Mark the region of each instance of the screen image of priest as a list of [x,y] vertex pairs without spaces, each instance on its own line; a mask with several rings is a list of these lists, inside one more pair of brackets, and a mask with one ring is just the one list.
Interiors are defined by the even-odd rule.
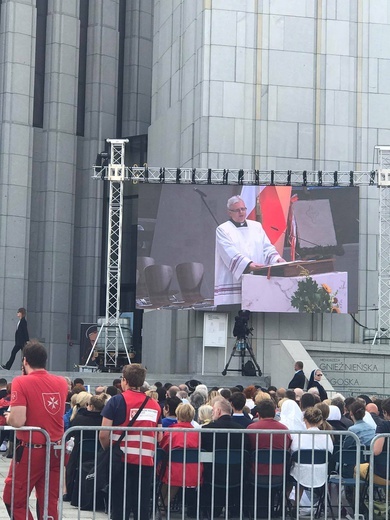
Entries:
[[[348,287],[343,296],[343,309],[353,312],[357,310],[359,241],[359,187],[317,187],[210,185],[145,184],[139,186],[138,219],[137,308],[154,308],[158,306],[169,308],[195,308],[200,303],[207,301],[210,308],[234,304],[239,305],[242,301],[241,287],[245,270],[253,271],[250,264],[273,265],[278,262],[332,260],[333,271],[345,273]],[[247,234],[261,235],[266,254],[259,261],[239,249],[229,260],[218,258],[217,230],[235,220],[243,220],[244,225],[239,227]],[[229,272],[235,285],[230,298],[218,289],[218,266],[222,261]],[[184,287],[178,268],[179,264],[190,270],[186,280],[190,290]],[[237,212],[230,212],[226,202],[234,196],[240,197],[238,205],[230,209],[241,209]],[[151,303],[149,295],[151,290],[157,290],[164,296]],[[283,305],[279,312],[298,312],[298,307]],[[237,264],[242,266],[247,258],[247,263],[240,273]],[[145,282],[153,280],[154,286],[150,289]],[[313,309],[305,312],[329,312],[325,310]],[[240,230],[236,226],[232,233],[237,234]],[[338,290],[331,287],[332,294]]]

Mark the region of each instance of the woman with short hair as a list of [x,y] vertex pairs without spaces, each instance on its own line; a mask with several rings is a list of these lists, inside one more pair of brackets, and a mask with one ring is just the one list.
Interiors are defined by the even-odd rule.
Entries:
[[[168,494],[170,494],[170,500],[172,501],[180,487],[196,487],[201,483],[202,471],[202,464],[199,469],[198,463],[185,462],[186,464],[179,462],[172,462],[169,465],[169,452],[174,449],[199,449],[200,443],[200,435],[199,431],[192,431],[186,432],[174,430],[178,428],[194,429],[192,424],[195,414],[195,409],[190,403],[181,403],[176,410],[176,414],[178,422],[169,427],[164,433],[161,441],[160,446],[167,454],[166,464],[162,463],[160,476],[162,483],[161,494],[165,509],[168,505]],[[168,492],[170,485],[170,492]]]

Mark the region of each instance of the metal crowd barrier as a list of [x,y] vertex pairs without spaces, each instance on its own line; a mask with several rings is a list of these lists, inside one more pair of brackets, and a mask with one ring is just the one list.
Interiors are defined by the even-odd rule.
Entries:
[[[263,430],[239,430],[167,428],[130,428],[142,440],[146,433],[153,433],[155,452],[150,493],[149,516],[154,520],[158,519],[215,518],[269,518],[277,516],[283,518],[319,517],[327,519],[333,515],[338,518],[349,516],[357,520],[359,516],[360,492],[360,477],[358,471],[352,479],[354,486],[350,502],[346,502],[342,478],[320,487],[318,494],[314,486],[305,491],[300,481],[309,457],[311,477],[318,475],[319,467],[315,464],[324,464],[336,471],[344,466],[342,450],[331,453],[332,437],[336,446],[342,444],[346,437],[352,437],[356,447],[353,467],[360,466],[361,448],[358,438],[351,432]],[[128,428],[104,428],[86,427],[81,429],[76,427],[68,429],[62,440],[62,460],[65,464],[65,442],[72,434],[79,435],[80,446],[90,442],[98,448],[98,432],[104,430],[112,431],[124,430]],[[86,505],[84,495],[85,474],[82,469],[86,453],[84,449],[76,452],[80,477],[76,483],[72,493],[74,506],[80,512]],[[94,486],[92,499],[87,506],[92,512],[111,512],[113,503],[112,488],[108,488],[102,501],[102,493]],[[163,433],[171,435],[183,434],[183,449],[180,453],[171,446],[165,453],[159,447],[159,438]],[[297,484],[290,478],[288,466],[290,457],[287,446],[289,434],[294,434],[298,448],[295,463],[299,469],[296,474]],[[186,483],[187,475],[192,474],[191,486],[172,486],[175,474],[172,467],[181,467],[180,479]],[[199,434],[200,442],[197,448],[191,448],[187,440],[188,434]],[[314,448],[317,436],[324,437],[324,453],[318,453]],[[260,452],[261,439],[264,435],[268,436],[271,448]],[[202,437],[205,433],[209,438],[209,452],[202,449]],[[294,506],[292,499],[294,491],[296,496],[304,495],[301,505]],[[142,519],[140,486],[138,486],[138,518]],[[97,462],[97,450],[86,457],[92,465]],[[160,474],[166,468],[165,488]],[[59,514],[61,518],[64,505],[60,499]],[[255,440],[250,450],[249,435]],[[123,494],[123,505],[126,505],[126,489]],[[218,450],[223,445],[227,448],[225,452]],[[140,470],[137,482],[141,482]],[[122,469],[126,473],[127,469],[125,464]],[[331,501],[333,511],[328,507]],[[318,461],[318,455],[324,457]],[[302,450],[303,446],[310,449]]]
[[[20,519],[20,512],[15,511],[15,497],[19,501],[25,501],[25,516],[27,520],[29,517],[29,511],[36,510],[44,520],[51,518],[48,515],[50,462],[52,447],[48,433],[44,430],[40,428],[30,427],[22,427],[17,429],[18,432],[23,431],[29,434],[23,445],[23,458],[24,470],[15,477],[16,466],[17,462],[21,456],[21,446],[16,438],[16,429],[7,426],[0,428],[1,433],[6,432],[9,434],[8,447],[8,456],[10,462],[7,475],[11,480],[10,504],[4,504],[11,519],[17,516]],[[43,501],[39,503],[33,492],[29,493],[32,486],[31,480],[34,478],[32,459],[32,450],[39,450],[39,456],[45,458],[43,471],[44,475]],[[38,432],[43,435],[45,441],[38,445],[33,443],[32,438],[33,432]],[[24,491],[26,496],[21,496]]]
[[[279,517],[283,519],[315,518],[389,520],[390,453],[387,449],[378,457],[373,454],[376,439],[385,438],[385,449],[389,443],[390,433],[376,436],[368,449],[362,446],[355,434],[350,432],[318,431],[192,429],[178,428],[130,428],[131,434],[137,434],[139,443],[152,433],[155,453],[151,469],[150,494],[146,513],[141,493],[143,475],[139,466],[129,481],[137,492],[138,506],[135,517],[173,520],[191,518],[203,519],[224,518],[250,519]],[[89,510],[88,518],[110,518],[116,489],[110,486],[104,491],[97,489],[95,481],[86,485],[86,470],[97,464],[99,447],[99,431],[107,430],[111,433],[129,428],[75,427],[66,431],[57,450],[51,450],[47,433],[42,429],[24,427],[20,430],[28,431],[31,441],[33,431],[39,431],[46,437],[46,445],[41,452],[46,456],[45,471],[44,501],[39,506],[41,517],[48,520],[48,504],[50,456],[60,457],[61,470],[59,489],[58,518],[84,518]],[[72,460],[74,464],[74,477],[71,503],[63,501],[63,489],[71,474],[65,475]],[[328,476],[324,485],[317,487],[318,477],[326,465]],[[162,434],[169,435],[168,449],[164,451],[158,446]],[[17,483],[12,479],[10,514],[13,515],[13,501],[17,492]],[[71,457],[67,452],[67,439],[75,436],[76,442]],[[348,437],[352,438],[354,450],[338,449]],[[378,480],[374,474],[379,462],[385,470],[384,479]],[[179,432],[183,437],[183,449],[178,451],[173,443]],[[294,435],[295,454],[291,454],[287,448],[289,434]],[[36,505],[33,491],[25,500],[32,510]],[[30,486],[31,460],[27,460],[27,490]],[[290,458],[296,466],[294,481],[290,475]],[[193,447],[193,433],[200,435],[200,445]],[[126,485],[121,496],[124,508],[127,502]],[[204,435],[208,435],[207,452],[202,447]],[[123,479],[127,478],[128,466],[123,464]],[[15,443],[11,453],[15,465],[16,449]],[[266,441],[271,448],[260,450]],[[323,450],[314,449],[320,444]],[[223,444],[227,450],[219,450]],[[164,470],[167,478],[161,478]],[[362,467],[366,472],[356,471]],[[345,467],[349,473],[344,475]],[[14,428],[5,428],[13,432]]]

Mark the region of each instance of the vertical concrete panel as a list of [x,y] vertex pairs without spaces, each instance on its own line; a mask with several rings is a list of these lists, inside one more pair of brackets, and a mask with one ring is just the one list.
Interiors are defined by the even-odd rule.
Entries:
[[[97,154],[105,148],[105,139],[115,137],[116,127],[116,99],[117,85],[119,0],[114,0],[107,2],[90,2],[88,31],[86,95],[85,130],[84,137],[78,138],[74,248],[74,264],[72,314],[72,336],[77,342],[79,338],[80,322],[94,322],[99,313],[100,295],[101,269],[105,262],[102,258],[102,233],[107,231],[102,229],[103,196],[103,182],[91,179],[91,167],[95,162]],[[104,93],[103,86],[109,87],[114,102],[103,109],[102,100]],[[109,37],[111,44],[106,46]]]
[[0,42],[0,221],[0,303],[1,352],[3,361],[14,345],[14,331],[17,323],[16,311],[19,306],[28,307],[28,287],[30,215],[32,148],[32,120],[34,85],[35,35],[35,0],[10,0],[2,2]]
[[[42,257],[37,269],[33,271],[37,279],[31,276],[32,283],[29,298],[35,314],[34,323],[38,333],[45,341],[50,353],[57,353],[49,356],[49,369],[59,369],[66,366],[68,338],[70,331],[73,261],[74,212],[76,169],[76,125],[79,25],[78,0],[70,0],[65,3],[60,0],[50,0],[48,6],[46,45],[46,65],[44,119],[42,131],[36,131],[39,135],[37,142],[42,149],[41,162],[34,165],[34,176],[33,197],[39,197],[42,205],[34,208],[34,232],[41,237],[43,246]],[[36,258],[37,243],[30,243],[31,258]]]

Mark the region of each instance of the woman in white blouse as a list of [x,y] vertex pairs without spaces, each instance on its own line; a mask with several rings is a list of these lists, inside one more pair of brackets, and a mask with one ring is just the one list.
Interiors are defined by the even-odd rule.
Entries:
[[[325,450],[329,452],[329,459],[332,452],[333,454],[333,444],[331,436],[323,433],[318,429],[323,420],[322,414],[320,409],[311,407],[305,411],[303,418],[307,431],[314,431],[319,433],[312,435],[304,433],[291,435],[293,438],[291,448],[291,453],[300,450]],[[302,486],[301,491],[304,488],[318,488],[324,485],[327,480],[328,471],[327,462],[320,464],[304,464],[299,462],[293,462],[291,468],[290,475]]]

